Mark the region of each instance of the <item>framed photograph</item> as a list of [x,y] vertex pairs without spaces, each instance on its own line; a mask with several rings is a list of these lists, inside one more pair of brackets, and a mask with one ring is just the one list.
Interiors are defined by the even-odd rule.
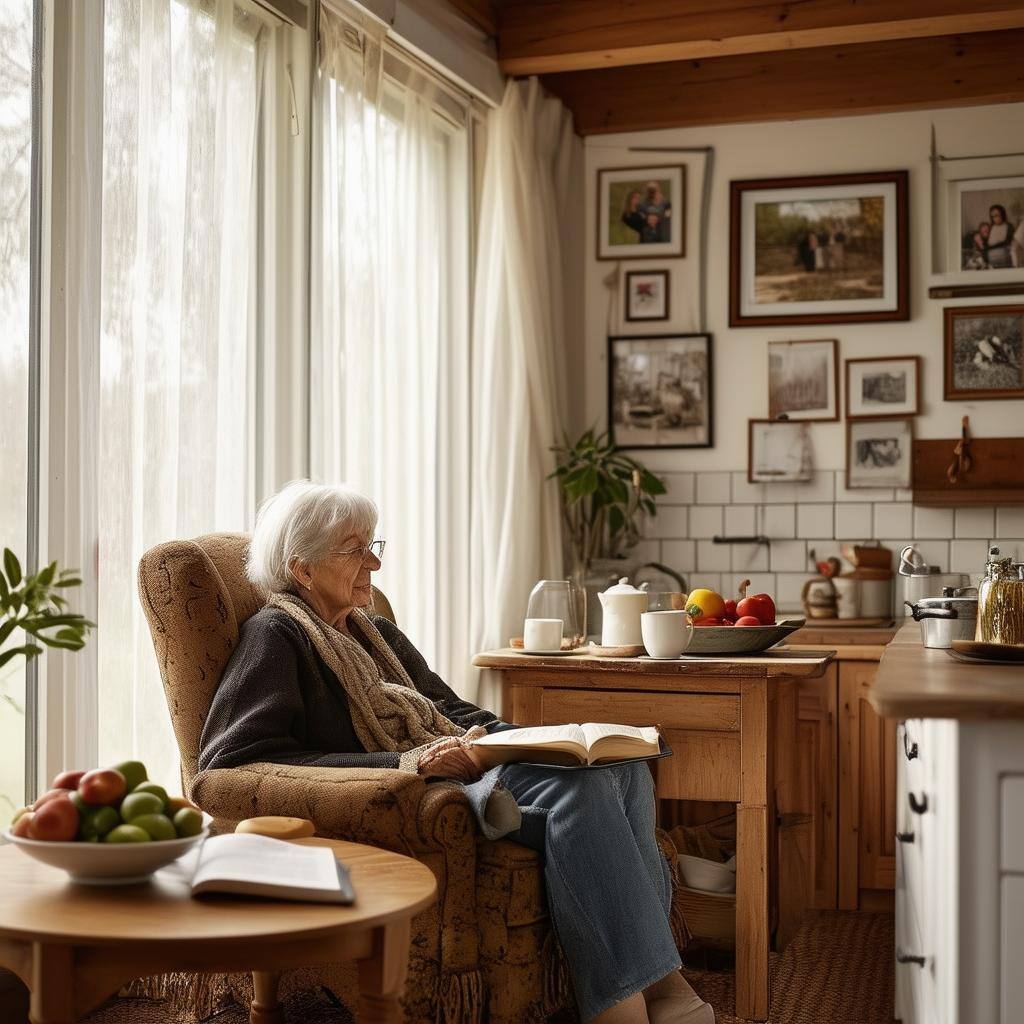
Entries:
[[921,359],[917,356],[846,360],[846,419],[890,418],[894,416],[914,416],[920,412],[921,373]]
[[839,386],[838,345],[836,340],[770,342],[768,346],[769,374],[769,418],[774,420],[784,415],[791,420],[816,421],[834,421],[839,419],[838,390]]
[[713,413],[712,340],[710,334],[676,334],[672,335],[609,338],[609,402],[608,419],[613,443],[622,448],[692,448],[713,446]]
[[964,400],[1024,398],[1024,304],[999,306],[947,307],[944,312],[945,400]]
[[631,259],[664,256],[683,256],[685,252],[685,166],[637,167],[599,170],[597,184],[598,229],[597,234],[597,258],[603,260]]
[[660,321],[669,319],[670,297],[670,278],[668,269],[655,271],[633,271],[625,273],[625,320],[629,322],[644,321]]
[[730,249],[730,327],[907,320],[909,315],[907,171],[741,181],[731,182]]
[[752,483],[763,482],[804,482],[813,478],[813,456],[810,437],[810,428],[807,423],[784,420],[748,420],[748,481]]
[[913,418],[896,418],[847,421],[847,451],[846,488],[910,488],[912,484]]

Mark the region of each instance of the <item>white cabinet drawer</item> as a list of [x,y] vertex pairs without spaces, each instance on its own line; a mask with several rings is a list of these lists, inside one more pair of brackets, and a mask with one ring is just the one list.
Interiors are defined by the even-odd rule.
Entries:
[[1003,871],[1024,872],[1024,775],[1007,775],[1002,778],[1001,791],[1002,842],[1001,847],[1001,867]]
[[1001,919],[1002,923],[1000,969],[1000,1024],[1019,1024],[1021,1009],[1024,1004],[1024,972],[1021,965],[1021,952],[1024,948],[1024,876],[1007,876],[1002,879],[1001,894]]

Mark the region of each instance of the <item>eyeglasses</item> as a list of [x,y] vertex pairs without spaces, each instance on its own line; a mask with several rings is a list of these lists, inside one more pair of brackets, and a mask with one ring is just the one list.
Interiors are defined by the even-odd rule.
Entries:
[[369,544],[350,549],[334,551],[330,554],[345,556],[359,556],[360,559],[365,559],[367,553],[372,554],[377,560],[381,560],[385,549],[386,541],[382,539],[376,539],[369,543]]

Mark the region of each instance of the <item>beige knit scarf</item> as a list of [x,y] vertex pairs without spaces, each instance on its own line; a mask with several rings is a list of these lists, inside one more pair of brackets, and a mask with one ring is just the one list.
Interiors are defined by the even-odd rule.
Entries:
[[[440,713],[430,699],[418,692],[403,666],[368,616],[357,608],[348,617],[349,628],[367,641],[369,651],[353,637],[346,635],[323,620],[300,597],[287,593],[271,595],[268,605],[281,609],[301,626],[324,661],[344,688],[355,732],[367,752],[391,751],[406,752],[422,748],[446,737],[469,737],[484,732],[476,727],[468,733]],[[403,767],[412,767],[407,758],[403,760]]]

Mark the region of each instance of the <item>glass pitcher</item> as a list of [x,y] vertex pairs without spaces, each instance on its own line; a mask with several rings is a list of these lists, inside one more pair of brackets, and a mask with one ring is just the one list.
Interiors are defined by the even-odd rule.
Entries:
[[1024,564],[1015,564],[1011,557],[1000,557],[999,547],[992,547],[990,551],[985,573],[979,588],[976,640],[983,642],[1019,645],[1024,646]]
[[562,620],[562,650],[574,650],[587,643],[586,630],[586,591],[572,579],[559,580],[541,580],[534,587],[529,597],[526,618],[557,619]]

